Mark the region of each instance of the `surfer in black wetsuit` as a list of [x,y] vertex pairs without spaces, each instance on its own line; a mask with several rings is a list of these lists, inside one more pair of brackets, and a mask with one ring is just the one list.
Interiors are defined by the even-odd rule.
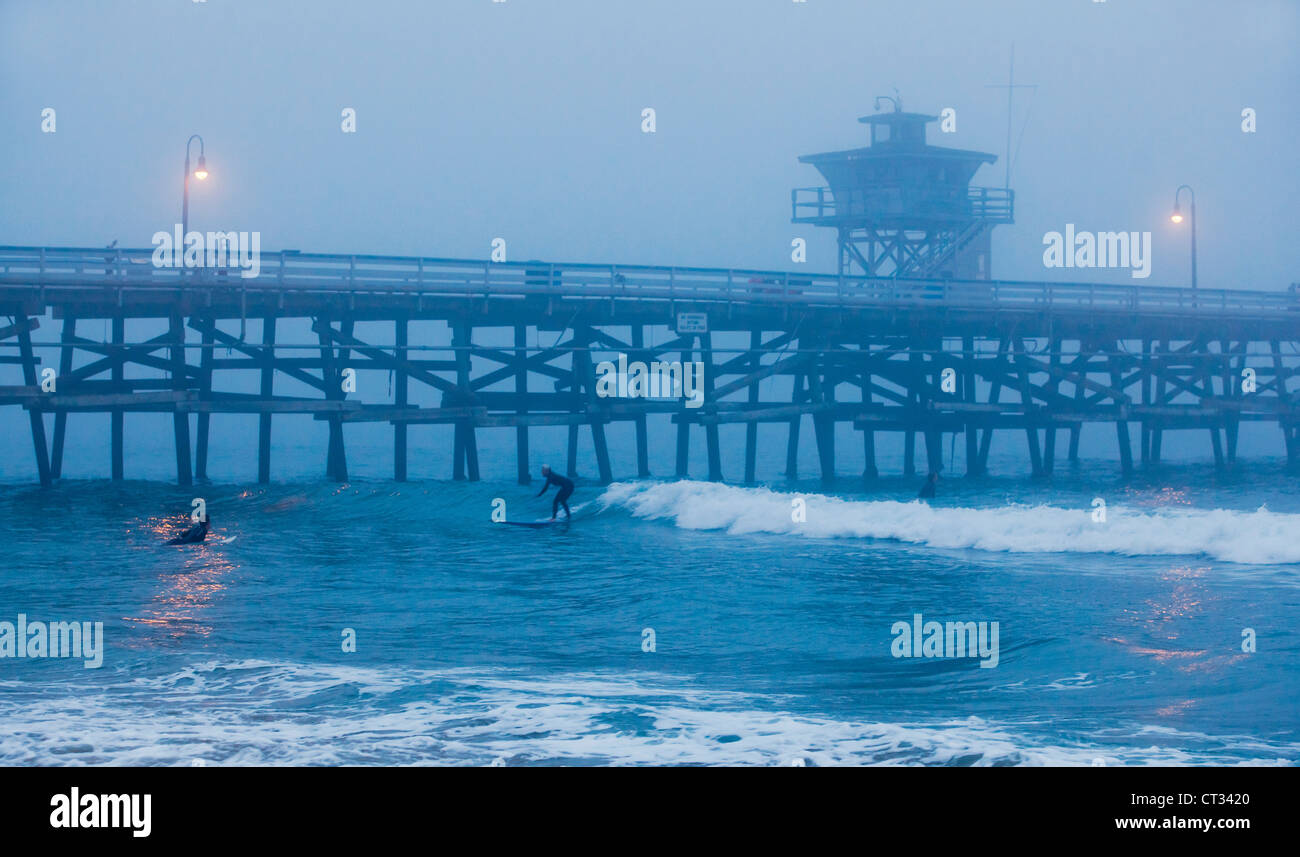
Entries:
[[923,499],[928,499],[936,497],[936,487],[940,475],[936,472],[931,472],[928,476],[926,481],[921,488],[918,494],[918,498]]
[[204,542],[211,524],[205,515],[204,519],[195,524],[180,535],[167,541],[166,544],[172,545],[183,544],[192,544]]
[[571,515],[567,500],[573,493],[575,486],[572,480],[554,473],[548,466],[544,465],[541,471],[546,480],[541,490],[537,496],[542,496],[552,484],[558,487],[558,492],[553,501],[551,521],[555,521],[558,513],[558,509],[562,505],[566,514],[566,520],[570,519]]

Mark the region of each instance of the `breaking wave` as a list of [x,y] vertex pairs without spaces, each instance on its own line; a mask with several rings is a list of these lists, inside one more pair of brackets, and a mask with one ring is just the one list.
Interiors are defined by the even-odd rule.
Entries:
[[[1120,505],[1108,507],[1105,522],[1094,522],[1092,508],[1015,505],[985,508],[945,507],[916,502],[847,500],[818,494],[799,494],[692,481],[656,483],[614,483],[599,500],[606,507],[622,508],[638,518],[670,520],[685,529],[720,530],[733,534],[764,533],[820,538],[859,538],[886,539],[941,548],[1020,553],[1099,553],[1131,556],[1200,555],[1240,564],[1300,564],[1300,515],[1271,512],[1264,508],[1251,512],[1221,509],[1177,508],[1143,512]],[[793,521],[792,500],[802,497],[805,503],[806,520]]]

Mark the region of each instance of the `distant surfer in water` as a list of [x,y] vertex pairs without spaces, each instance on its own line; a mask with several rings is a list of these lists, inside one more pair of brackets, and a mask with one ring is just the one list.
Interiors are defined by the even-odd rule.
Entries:
[[928,499],[936,497],[936,487],[940,475],[936,472],[930,472],[926,481],[921,488],[918,494],[918,498],[923,499]]
[[210,523],[206,515],[203,519],[186,530],[181,535],[171,539],[165,543],[169,545],[202,543],[205,539],[208,533],[210,527]]
[[537,496],[541,497],[553,484],[559,489],[553,501],[551,521],[556,521],[559,507],[563,506],[567,520],[571,519],[571,515],[567,500],[573,493],[575,486],[572,480],[554,473],[549,466],[543,465],[541,471],[546,480],[541,490]]

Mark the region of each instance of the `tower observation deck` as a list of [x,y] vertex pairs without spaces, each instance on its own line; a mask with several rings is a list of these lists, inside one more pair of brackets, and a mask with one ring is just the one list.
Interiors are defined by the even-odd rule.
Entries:
[[888,97],[896,109],[859,118],[871,129],[869,147],[801,156],[799,160],[817,167],[828,186],[799,188],[792,191],[792,221],[837,229],[839,272],[882,277],[960,279],[990,279],[990,238],[993,225],[1013,222],[1013,192],[1008,188],[971,187],[970,181],[981,166],[996,162],[995,154],[930,145],[926,138],[927,124],[938,120],[937,116],[904,112],[899,101]]

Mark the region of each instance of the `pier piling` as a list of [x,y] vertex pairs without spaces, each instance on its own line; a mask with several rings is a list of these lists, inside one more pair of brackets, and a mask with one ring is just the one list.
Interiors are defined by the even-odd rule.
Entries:
[[[234,289],[208,270],[180,273],[148,265],[148,250],[124,250],[116,273],[105,272],[102,250],[0,247],[0,311],[14,320],[0,329],[0,363],[21,364],[22,386],[0,387],[0,403],[28,409],[37,480],[46,485],[61,476],[68,456],[68,420],[73,413],[108,413],[112,479],[125,477],[124,423],[127,412],[172,414],[178,485],[211,475],[212,413],[257,416],[257,481],[270,481],[272,421],[295,415],[327,422],[327,478],[347,481],[346,424],[383,421],[393,425],[393,477],[406,480],[411,426],[452,425],[452,450],[432,463],[433,474],[480,480],[478,428],[514,428],[517,481],[530,481],[531,426],[565,427],[568,471],[606,483],[615,479],[609,425],[633,423],[635,476],[651,474],[650,432],[674,428],[674,474],[688,476],[692,426],[703,429],[708,480],[724,479],[724,424],[744,424],[743,481],[760,480],[760,425],[785,425],[785,478],[797,479],[801,423],[810,417],[819,475],[828,486],[838,478],[836,426],[862,431],[863,478],[878,477],[877,442],[881,432],[902,435],[905,476],[915,474],[918,434],[931,472],[944,470],[944,442],[962,433],[967,476],[986,475],[995,431],[1024,432],[1028,471],[1042,477],[1054,468],[1058,432],[1069,431],[1068,459],[1078,461],[1081,428],[1088,423],[1113,424],[1121,470],[1136,470],[1129,423],[1139,424],[1141,466],[1159,466],[1165,431],[1208,431],[1216,465],[1234,466],[1242,422],[1276,422],[1290,463],[1300,457],[1293,379],[1300,370],[1300,304],[1285,293],[1062,284],[884,278],[637,266],[546,265],[472,261],[275,254],[261,264],[277,274]],[[597,367],[631,361],[702,363],[702,407],[688,407],[685,396],[609,398],[601,394]],[[342,390],[343,370],[392,374],[388,392]],[[219,325],[261,319],[261,342],[249,343]],[[366,342],[354,334],[358,322],[392,330],[392,342]],[[412,322],[438,322],[451,331],[442,339],[412,336]],[[57,385],[41,387],[42,354],[57,357]],[[42,317],[62,320],[58,336],[46,342],[34,338]],[[255,375],[255,392],[234,393],[227,372]],[[591,433],[592,467],[583,468],[578,440],[584,427]],[[165,318],[166,332],[144,338],[127,332]],[[310,326],[314,342],[284,341],[284,330]],[[414,405],[413,385],[441,397],[436,405]],[[307,386],[307,396],[281,393],[277,378]],[[91,337],[97,319],[111,326],[106,342]],[[548,347],[527,345],[543,331],[556,336]],[[54,413],[52,445],[47,448],[45,413]],[[677,329],[683,312],[703,329]],[[198,425],[191,463],[190,413]]]

